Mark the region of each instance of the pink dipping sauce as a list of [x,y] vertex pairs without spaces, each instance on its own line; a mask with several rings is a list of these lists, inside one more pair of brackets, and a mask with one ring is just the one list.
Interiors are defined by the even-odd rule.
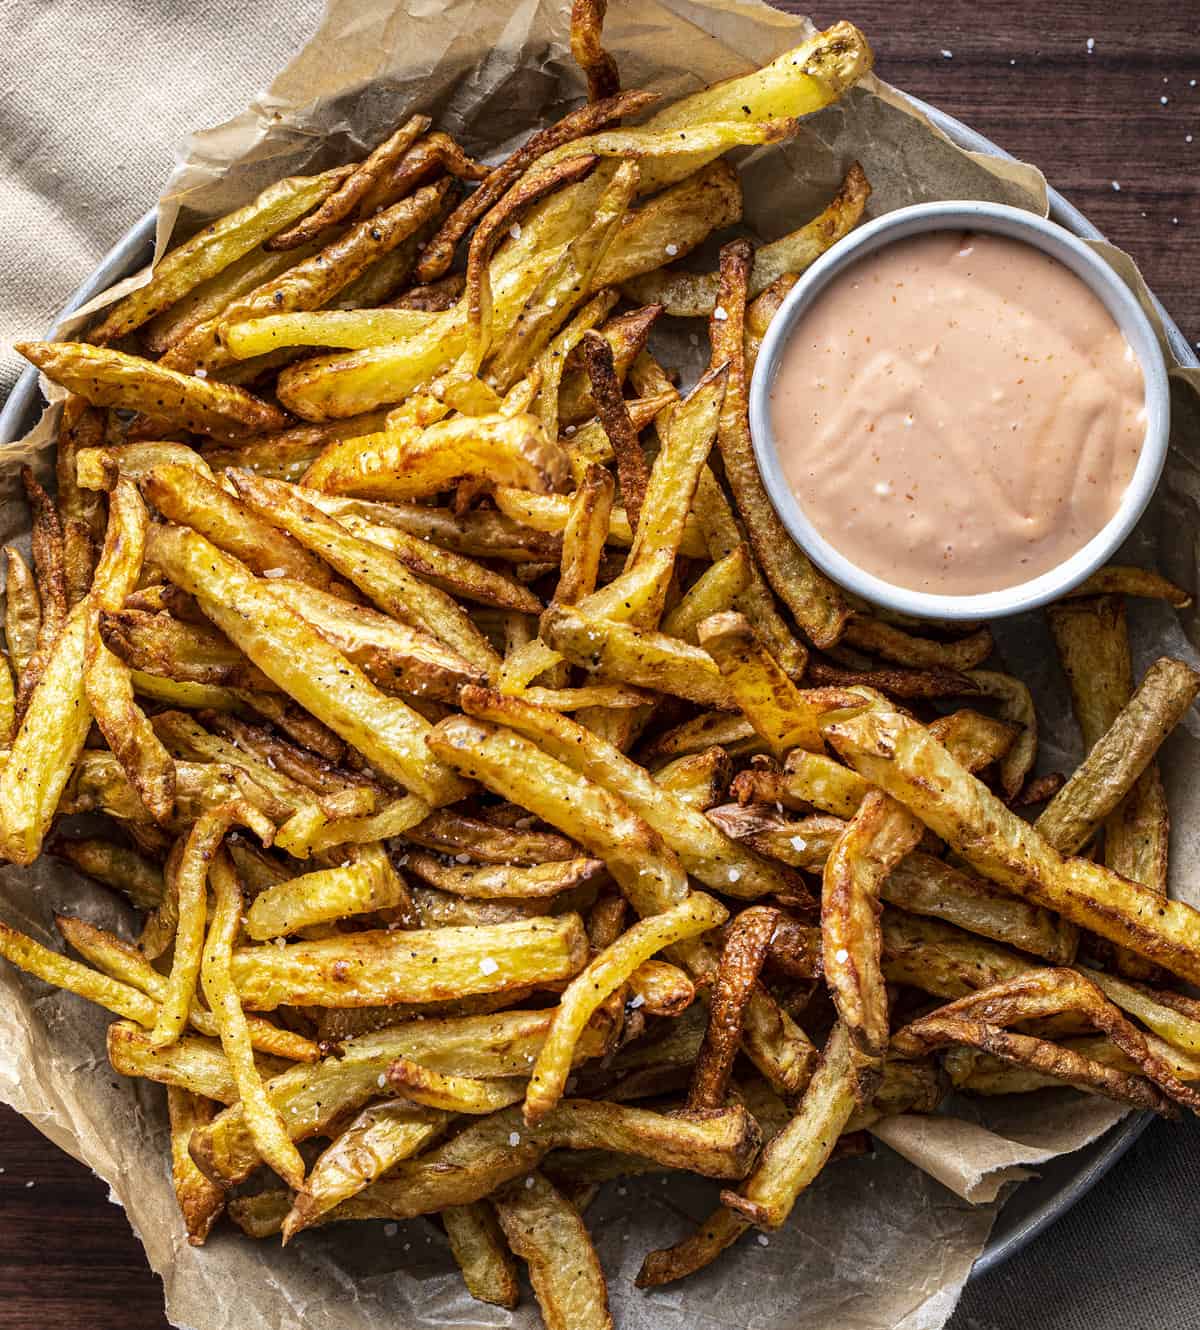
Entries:
[[808,518],[829,543],[862,569],[905,588],[942,594],[974,594],[1015,586],[1053,569],[1088,542],[1111,520],[1132,477],[1145,438],[1145,382],[1134,352],[1099,298],[1069,269],[1031,245],[996,234],[939,231],[900,240],[858,260],[817,295],[785,346],[770,394],[772,425],[784,475]]

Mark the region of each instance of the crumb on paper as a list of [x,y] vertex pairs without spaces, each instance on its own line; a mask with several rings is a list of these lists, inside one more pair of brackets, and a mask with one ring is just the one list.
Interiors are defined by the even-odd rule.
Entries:
[[1088,37],[1086,41],[1086,48],[1089,55],[1093,54],[1095,47],[1095,37]]
[[1120,183],[1116,180],[1111,181],[1113,192],[1120,192],[1121,188]]
[[953,53],[951,50],[943,48],[940,52],[943,59],[953,59]]
[[389,1222],[384,1225],[383,1231],[385,1236],[390,1238],[396,1236],[398,1229],[398,1224],[394,1222]]

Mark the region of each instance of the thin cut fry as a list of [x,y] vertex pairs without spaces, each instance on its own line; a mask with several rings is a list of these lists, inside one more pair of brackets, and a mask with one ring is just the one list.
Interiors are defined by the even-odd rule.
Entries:
[[441,1216],[455,1261],[459,1266],[468,1292],[477,1300],[513,1309],[520,1299],[515,1265],[499,1227],[493,1208],[484,1200],[467,1205],[446,1207]]
[[1153,571],[1132,566],[1106,565],[1093,574],[1068,593],[1069,597],[1115,594],[1160,599],[1177,609],[1188,608],[1192,599],[1188,592]]
[[571,13],[571,48],[573,57],[587,78],[589,102],[594,104],[616,95],[620,90],[620,77],[615,60],[601,45],[603,24],[608,0],[574,0]]
[[525,1085],[523,1080],[487,1080],[458,1076],[430,1070],[409,1059],[399,1058],[390,1067],[387,1074],[388,1082],[397,1093],[415,1103],[454,1114],[487,1115],[519,1101],[525,1094]]
[[167,1099],[170,1125],[173,1186],[190,1244],[196,1246],[203,1245],[213,1224],[223,1211],[225,1204],[225,1190],[203,1175],[187,1152],[192,1130],[211,1121],[214,1110],[214,1103],[177,1086],[168,1085]]

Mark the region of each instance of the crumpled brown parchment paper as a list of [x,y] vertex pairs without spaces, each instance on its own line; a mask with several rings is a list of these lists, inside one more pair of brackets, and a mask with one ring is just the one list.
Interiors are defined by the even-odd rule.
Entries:
[[[937,1330],[945,1324],[1007,1188],[1054,1156],[1093,1141],[1122,1116],[1117,1106],[1059,1091],[974,1105],[958,1116],[897,1118],[876,1127],[876,1156],[838,1161],[802,1198],[785,1231],[744,1241],[711,1269],[679,1285],[642,1295],[631,1284],[645,1251],[680,1238],[714,1204],[716,1187],[695,1179],[637,1180],[608,1187],[587,1216],[609,1279],[615,1320],[625,1330]],[[165,1105],[159,1087],[116,1077],[103,1055],[107,1015],[4,968],[0,973],[0,1096],[110,1183],[164,1282],[169,1317],[190,1330],[334,1330],[535,1327],[540,1321],[529,1297],[515,1314],[474,1302],[465,1293],[440,1230],[427,1221],[310,1231],[285,1250],[220,1229],[200,1251],[187,1246],[169,1185]],[[413,110],[430,112],[474,153],[494,160],[531,130],[577,103],[583,87],[568,50],[568,6],[561,0],[330,0],[323,22],[306,47],[241,116],[192,137],[159,205],[158,244],[244,202],[270,181],[360,155]],[[984,198],[1044,211],[1044,183],[1034,167],[963,153],[936,131],[896,91],[870,79],[838,105],[806,121],[794,143],[744,161],[748,228],[765,240],[795,227],[823,206],[852,158],[861,160],[873,185],[871,214],[934,198]],[[812,25],[751,0],[615,0],[604,31],[627,86],[648,86],[671,97],[749,69],[802,40]],[[1154,563],[1195,591],[1200,422],[1196,373],[1175,369],[1180,396],[1171,462],[1156,505],[1130,543],[1131,560]],[[108,894],[49,860],[28,869],[0,868],[0,915],[54,946],[52,914],[61,909],[119,929],[132,921]],[[1043,720],[1043,763],[1048,769],[1077,761],[1079,743],[1043,625],[1034,615],[999,627],[1000,655],[1034,686]],[[1200,789],[1193,789],[1200,727],[1193,715],[1164,749],[1163,764],[1177,830],[1173,847],[1175,890],[1185,896],[1182,870],[1200,860]],[[1193,656],[1186,625],[1162,605],[1144,603],[1133,610],[1139,669],[1165,650]],[[26,440],[0,448],[0,494],[9,494],[16,461],[42,455],[53,435],[53,407]],[[14,539],[27,523],[22,505],[0,508],[0,537]],[[1125,255],[1106,254],[1140,293],[1140,278]],[[134,276],[94,303],[105,304],[143,278]],[[80,325],[77,315],[61,324],[60,335]]]

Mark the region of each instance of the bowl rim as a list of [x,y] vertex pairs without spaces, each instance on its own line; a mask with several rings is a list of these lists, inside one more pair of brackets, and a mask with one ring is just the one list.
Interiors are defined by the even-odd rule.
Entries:
[[[951,200],[907,206],[873,219],[838,242],[801,276],[785,298],[762,342],[749,391],[751,437],[758,467],[770,500],[791,537],[831,579],[871,603],[925,619],[969,621],[1004,617],[1041,606],[1063,595],[1111,558],[1139,522],[1158,484],[1169,449],[1170,391],[1166,365],[1157,333],[1137,298],[1114,269],[1081,238],[1054,221],[1022,209],[983,201]],[[1147,426],[1132,478],[1113,516],[1090,540],[1056,566],[1034,578],[997,590],[967,595],[927,592],[897,585],[853,562],[808,518],[783,474],[771,423],[770,394],[784,347],[818,295],[857,261],[905,238],[945,230],[996,234],[1028,243],[1074,272],[1103,303],[1132,348],[1143,374]]]

